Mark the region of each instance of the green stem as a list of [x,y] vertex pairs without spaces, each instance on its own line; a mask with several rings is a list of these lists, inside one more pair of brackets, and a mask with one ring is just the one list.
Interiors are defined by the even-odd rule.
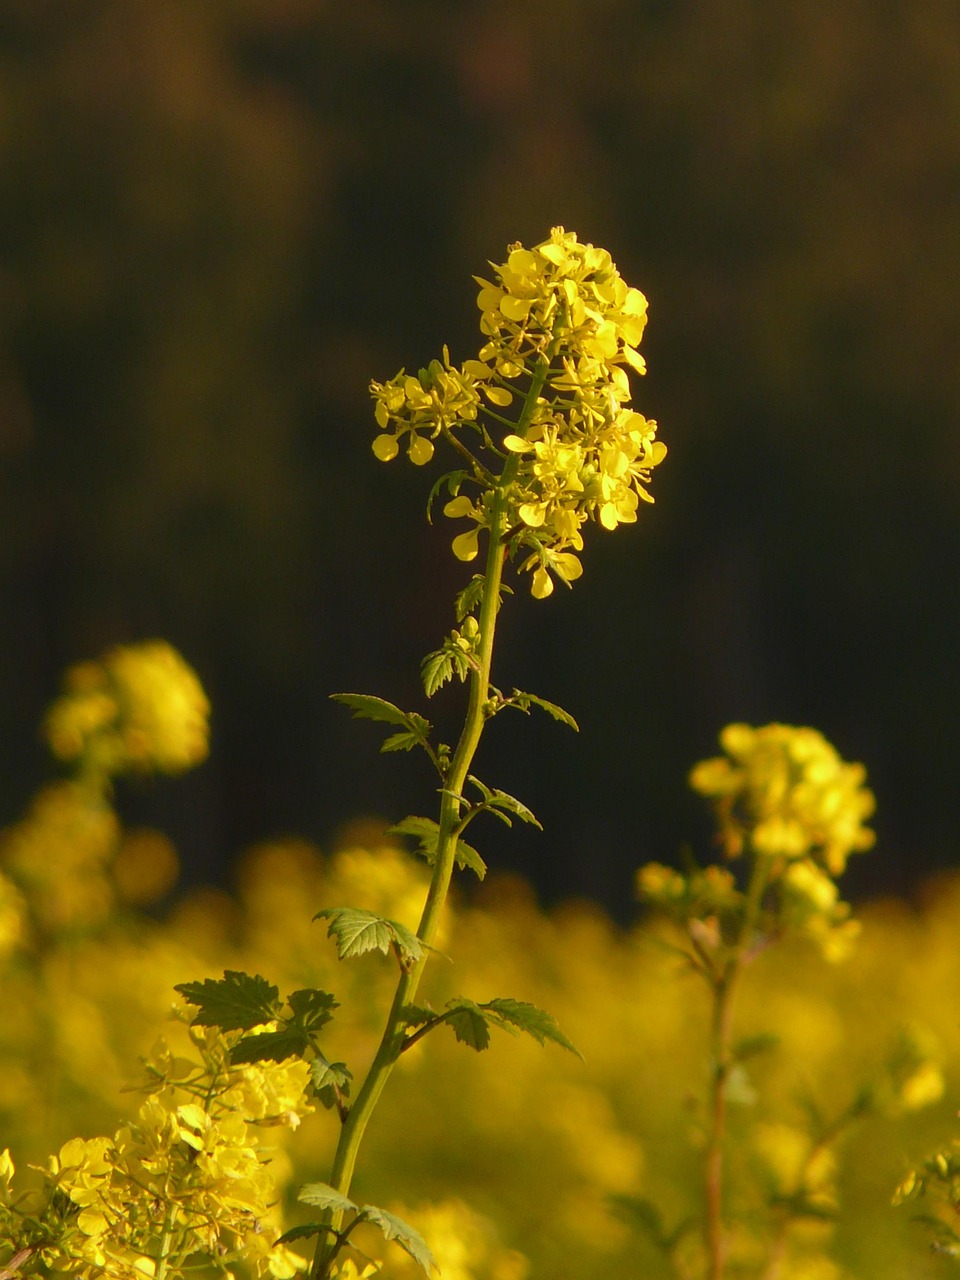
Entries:
[[[379,1047],[343,1123],[328,1183],[344,1196],[348,1195],[361,1143],[369,1120],[405,1044],[403,1008],[414,1001],[428,953],[435,937],[454,868],[463,790],[486,722],[495,634],[506,548],[503,541],[510,489],[520,461],[512,454],[507,460],[493,497],[481,606],[478,621],[480,639],[476,669],[471,670],[468,705],[464,724],[441,795],[437,852],[417,935],[425,947],[421,959],[400,976]],[[328,1218],[332,1230],[319,1238],[311,1272],[312,1280],[325,1280],[341,1244],[337,1237],[343,1214],[333,1211]],[[528,427],[550,365],[546,355],[536,370],[515,430],[522,436]]]
[[725,963],[713,977],[713,1004],[711,1024],[711,1052],[712,1074],[710,1105],[711,1123],[705,1155],[706,1238],[709,1280],[722,1280],[724,1269],[724,1230],[723,1207],[724,1185],[724,1142],[726,1127],[728,1082],[734,1062],[731,1046],[735,994],[743,971],[749,961],[753,937],[769,877],[770,865],[768,858],[754,854],[754,864],[747,890],[744,911],[737,939]]

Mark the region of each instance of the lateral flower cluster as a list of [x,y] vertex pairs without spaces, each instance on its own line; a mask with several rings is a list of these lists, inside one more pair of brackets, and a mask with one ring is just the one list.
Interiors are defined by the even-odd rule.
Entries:
[[700,762],[690,773],[691,788],[712,800],[718,820],[720,839],[727,857],[737,857],[748,848],[756,855],[789,860],[809,859],[833,877],[843,873],[849,855],[871,848],[875,834],[862,824],[875,812],[874,794],[864,786],[866,774],[862,764],[844,762],[834,748],[816,729],[774,723],[758,728],[738,723],[727,726],[720,734],[720,744],[726,755]]
[[175,1058],[161,1040],[146,1064],[149,1096],[134,1120],[121,1126],[112,1137],[72,1138],[49,1161],[41,1187],[18,1195],[13,1186],[14,1167],[8,1151],[0,1154],[0,1237],[14,1246],[18,1263],[51,1275],[72,1275],[81,1280],[145,1278],[207,1263],[229,1278],[241,1258],[252,1276],[267,1280],[288,1280],[306,1268],[306,1261],[276,1241],[282,1230],[277,1211],[278,1186],[258,1131],[264,1125],[296,1127],[311,1107],[305,1100],[310,1068],[301,1060],[230,1066],[225,1041],[212,1028],[197,1042],[203,1062]]
[[628,369],[642,375],[646,366],[638,347],[646,324],[647,302],[641,291],[625,284],[607,250],[579,242],[576,235],[556,226],[547,240],[531,249],[511,245],[505,262],[493,266],[493,281],[476,276],[484,342],[477,356],[457,368],[447,353],[414,376],[402,370],[391,381],[370,383],[380,433],[372,450],[384,462],[396,457],[403,444],[411,461],[420,466],[432,460],[436,438],[447,438],[468,465],[448,478],[451,496],[443,511],[449,518],[470,520],[473,526],[453,539],[457,558],[469,561],[476,557],[481,529],[507,542],[511,555],[527,550],[519,569],[532,572],[531,593],[539,599],[552,593],[555,577],[568,585],[582,574],[583,525],[592,519],[608,530],[636,521],[640,502],[653,502],[649,489],[652,471],[666,456],[666,446],[656,438],[657,424],[632,409]]
[[158,772],[177,774],[204,761],[208,751],[209,703],[196,673],[167,642],[156,640],[114,648],[99,660],[77,664],[66,671],[64,691],[49,710],[45,726],[47,739],[56,757],[90,771],[111,775],[127,772]]

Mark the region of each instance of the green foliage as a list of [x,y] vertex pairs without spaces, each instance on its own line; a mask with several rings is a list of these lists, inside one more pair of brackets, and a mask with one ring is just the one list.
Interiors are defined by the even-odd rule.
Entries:
[[[433,819],[415,816],[408,816],[389,830],[394,834],[415,836],[419,843],[418,851],[432,867],[436,862],[440,832],[439,824]],[[486,865],[476,849],[458,838],[455,845],[454,859],[459,868],[472,870],[481,881],[486,875]]]
[[332,1011],[339,1004],[331,994],[317,989],[301,989],[290,994],[286,1001],[291,1013],[284,1015],[278,989],[259,976],[253,977],[243,972],[226,971],[223,978],[178,984],[175,988],[189,1003],[198,1007],[192,1021],[195,1026],[216,1027],[223,1031],[249,1030],[264,1023],[280,1022],[279,1029],[244,1036],[234,1042],[229,1051],[230,1061],[237,1064],[267,1061],[282,1062],[291,1057],[301,1057],[310,1049],[316,1049],[318,1033],[332,1020]]
[[176,984],[175,990],[198,1009],[193,1021],[197,1025],[218,1027],[222,1030],[245,1030],[276,1019],[280,1008],[278,988],[259,975],[251,976],[243,972],[227,970],[222,978]]
[[[358,1205],[325,1183],[311,1183],[302,1187],[298,1193],[298,1200],[314,1207],[333,1211],[338,1214],[353,1214],[352,1220],[344,1231],[339,1233],[342,1242],[360,1224],[369,1223],[381,1232],[385,1240],[395,1242],[430,1276],[437,1268],[433,1255],[423,1238],[415,1229],[398,1216],[371,1204]],[[296,1228],[284,1236],[283,1240],[299,1238],[332,1230],[327,1224],[315,1223]]]
[[401,731],[387,738],[381,746],[381,751],[386,752],[411,749],[415,746],[421,746],[430,752],[429,736],[433,726],[423,717],[416,712],[404,712],[388,701],[374,695],[352,694],[333,694],[330,698],[350,708],[355,718],[366,719],[393,725],[401,726]]
[[529,693],[514,689],[508,697],[500,697],[497,709],[510,706],[526,713],[534,706],[544,711],[554,719],[566,725],[575,731],[579,731],[579,727],[574,717],[557,704],[545,699]]
[[419,939],[404,925],[359,908],[325,908],[316,913],[314,919],[329,919],[328,936],[334,938],[340,960],[350,959],[374,950],[387,954],[392,948],[403,966],[418,962],[423,954],[423,947]]
[[439,1013],[427,1006],[406,1005],[403,1010],[403,1021],[412,1031],[404,1047],[408,1048],[430,1030],[445,1023],[451,1027],[457,1040],[478,1051],[488,1048],[490,1043],[489,1027],[497,1027],[514,1035],[524,1031],[541,1045],[550,1040],[582,1059],[582,1054],[560,1030],[553,1016],[531,1004],[507,998],[499,998],[482,1004],[461,996],[448,1001],[443,1012]]

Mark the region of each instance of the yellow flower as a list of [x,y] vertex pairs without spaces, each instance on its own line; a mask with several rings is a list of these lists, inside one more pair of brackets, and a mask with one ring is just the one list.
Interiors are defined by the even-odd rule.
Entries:
[[157,640],[113,649],[98,662],[85,662],[67,670],[64,692],[49,711],[44,726],[52,750],[60,759],[81,763],[89,770],[109,775],[129,770],[178,773],[199,763],[207,757],[209,702],[195,673],[168,643]]
[[726,726],[719,739],[726,755],[701,762],[689,774],[692,788],[713,800],[718,817],[721,840],[728,856],[737,856],[749,847],[756,854],[772,858],[795,859],[810,858],[834,877],[842,872],[849,854],[871,848],[875,834],[862,824],[874,812],[874,795],[864,786],[865,771],[862,765],[845,763],[817,730],[773,723],[757,729],[740,723]]
[[[467,562],[479,555],[479,532],[490,525],[492,509],[504,510],[509,555],[528,550],[519,570],[531,572],[531,594],[541,599],[552,593],[555,577],[570,584],[583,570],[574,553],[582,549],[582,526],[592,519],[608,530],[636,521],[641,502],[654,501],[648,487],[653,469],[666,457],[666,447],[656,439],[656,423],[631,410],[629,370],[643,374],[646,366],[637,349],[646,321],[647,304],[642,292],[626,285],[607,251],[579,241],[575,234],[556,226],[546,241],[529,249],[513,244],[504,263],[493,265],[494,281],[477,277],[481,331],[487,339],[476,358],[456,368],[447,351],[414,378],[401,370],[391,381],[370,383],[380,435],[372,442],[375,455],[386,462],[397,456],[404,439],[412,462],[429,462],[438,435],[448,439],[467,462],[444,512],[451,518],[471,517],[477,525],[453,539],[454,555]],[[477,484],[481,494],[475,503],[458,491],[464,485]],[[502,413],[516,403],[522,405],[513,424]]]

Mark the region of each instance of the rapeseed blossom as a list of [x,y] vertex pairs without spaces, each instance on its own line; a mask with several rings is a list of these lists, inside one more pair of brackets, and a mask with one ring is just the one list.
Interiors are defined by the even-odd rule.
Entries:
[[48,711],[45,728],[52,751],[63,761],[77,762],[88,771],[111,775],[129,771],[177,774],[202,762],[207,757],[209,703],[196,674],[170,644],[157,640],[113,649],[97,662],[84,662],[69,669],[64,680],[65,690]]
[[[547,240],[531,249],[513,244],[504,263],[493,265],[494,281],[476,277],[484,343],[477,358],[453,366],[447,351],[414,376],[402,370],[391,381],[370,383],[380,434],[373,443],[374,454],[384,462],[396,457],[403,442],[411,461],[420,466],[432,459],[435,439],[444,437],[469,465],[450,479],[453,496],[443,509],[448,518],[473,520],[473,527],[453,539],[454,555],[467,562],[477,556],[481,529],[506,542],[512,556],[526,550],[519,568],[531,572],[531,594],[540,599],[552,593],[555,578],[569,585],[583,572],[577,553],[583,549],[583,525],[592,519],[608,530],[636,521],[640,502],[652,502],[651,473],[666,455],[666,446],[655,437],[657,424],[632,409],[628,369],[642,375],[647,367],[637,348],[646,325],[647,301],[641,291],[626,284],[606,250],[580,242],[575,234],[556,226]],[[458,491],[466,484],[480,490],[472,497]],[[516,404],[516,419],[504,414]]]
[[862,824],[875,810],[874,796],[864,785],[866,771],[860,763],[846,763],[817,730],[774,723],[757,729],[744,724],[728,724],[719,737],[725,755],[700,762],[690,773],[690,786],[714,802],[720,829],[720,839],[727,857],[738,857],[748,846],[756,855],[790,860],[810,858],[834,877],[843,871],[850,854],[871,848],[875,834]]

